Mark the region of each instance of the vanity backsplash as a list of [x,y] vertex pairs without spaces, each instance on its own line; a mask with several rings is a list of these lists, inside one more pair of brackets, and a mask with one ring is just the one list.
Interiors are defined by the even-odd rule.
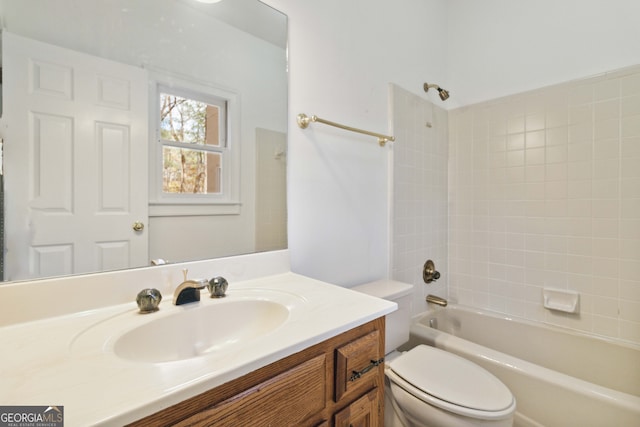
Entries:
[[157,288],[167,300],[171,300],[175,288],[183,281],[184,274],[183,270],[187,269],[189,278],[211,278],[217,276],[224,276],[232,287],[234,282],[283,273],[290,271],[289,256],[288,250],[282,250],[182,263],[168,264],[139,269],[116,271],[84,275],[16,282],[0,285],[0,326],[3,326],[72,313],[92,310],[112,305],[135,301],[137,293],[146,288]]

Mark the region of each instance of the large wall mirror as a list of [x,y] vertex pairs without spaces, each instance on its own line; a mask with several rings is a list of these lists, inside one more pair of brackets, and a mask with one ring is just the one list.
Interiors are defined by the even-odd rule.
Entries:
[[286,248],[287,74],[287,16],[256,0],[0,0],[2,35],[2,113],[0,131],[3,143],[2,203],[2,277],[5,282],[149,266],[152,260],[179,262]]

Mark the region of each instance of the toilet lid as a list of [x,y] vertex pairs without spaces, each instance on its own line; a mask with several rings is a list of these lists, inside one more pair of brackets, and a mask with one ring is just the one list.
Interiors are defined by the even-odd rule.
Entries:
[[390,367],[396,374],[415,387],[432,396],[455,405],[482,411],[503,411],[512,405],[513,397],[509,389],[497,378],[483,368],[457,355],[426,345],[419,345],[391,362]]

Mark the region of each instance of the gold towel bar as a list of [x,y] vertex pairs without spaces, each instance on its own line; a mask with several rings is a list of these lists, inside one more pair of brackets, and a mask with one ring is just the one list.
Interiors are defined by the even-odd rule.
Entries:
[[303,113],[297,115],[297,122],[300,128],[305,129],[307,128],[310,122],[317,122],[336,127],[342,129],[346,130],[371,136],[377,137],[379,142],[380,146],[384,146],[388,141],[395,141],[395,137],[381,134],[360,129],[344,125],[317,117],[318,116],[313,115],[310,117]]

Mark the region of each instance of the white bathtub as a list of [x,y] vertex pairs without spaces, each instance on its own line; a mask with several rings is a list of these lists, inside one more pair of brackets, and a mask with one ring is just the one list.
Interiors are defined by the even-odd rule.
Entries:
[[455,353],[473,361],[491,372],[510,388],[517,401],[516,426],[553,426],[640,427],[640,346],[625,345],[572,331],[460,306],[450,305],[448,307],[427,312],[412,323],[410,345],[427,344]]

